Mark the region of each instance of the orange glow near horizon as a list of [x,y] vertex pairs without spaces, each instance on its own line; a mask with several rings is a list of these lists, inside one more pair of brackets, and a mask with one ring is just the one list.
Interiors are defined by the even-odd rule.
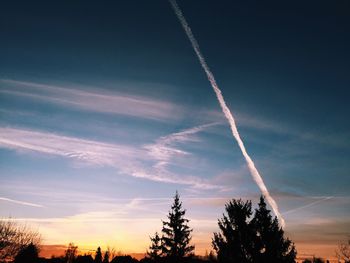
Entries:
[[[297,258],[301,259],[302,258],[319,257],[330,260],[331,262],[337,259],[335,255],[335,251],[337,248],[337,246],[333,244],[311,244],[302,242],[296,245],[298,253]],[[130,255],[138,260],[142,258],[146,255],[146,250],[149,244],[143,244],[137,245],[133,244],[133,247],[129,247],[125,246],[117,247],[112,244],[109,247],[115,250],[116,255]],[[67,248],[67,245],[43,245],[41,248],[40,256],[48,258],[52,256],[62,256]],[[97,247],[101,247],[102,251],[106,250],[108,246],[101,246],[98,243],[94,244],[85,244],[73,243],[78,246],[79,254],[89,254],[94,255]],[[210,244],[207,240],[203,241],[197,240],[197,242],[193,242],[196,246],[196,255],[204,256],[208,252],[209,254],[210,248]],[[136,247],[140,247],[145,248],[139,250],[133,249]]]

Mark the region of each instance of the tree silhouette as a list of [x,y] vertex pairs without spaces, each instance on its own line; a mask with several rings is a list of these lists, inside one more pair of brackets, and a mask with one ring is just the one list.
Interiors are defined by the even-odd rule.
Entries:
[[117,256],[110,262],[113,263],[137,263],[138,261],[130,256],[128,255],[124,256]]
[[[319,258],[313,257],[312,261],[311,259],[306,259],[301,262],[303,263],[324,263],[325,261],[323,259]],[[327,261],[328,263],[328,260]]]
[[244,202],[240,199],[230,201],[225,207],[227,213],[223,218],[218,220],[220,232],[214,234],[212,242],[213,246],[217,253],[218,262],[245,263],[290,263],[295,262],[296,252],[294,245],[289,239],[285,239],[283,229],[279,227],[277,218],[271,217],[271,211],[267,209],[265,201],[261,196],[258,207],[255,211],[254,217],[250,219],[252,215],[252,206],[251,201]]
[[339,244],[337,251],[336,249],[336,254],[339,260],[344,260],[345,263],[350,263],[350,237],[349,240],[345,243],[343,243]]
[[188,225],[189,219],[184,218],[186,210],[182,209],[182,202],[180,202],[179,195],[177,191],[173,203],[167,217],[169,221],[163,221],[163,225],[162,232],[163,233],[162,240],[162,252],[165,256],[170,257],[174,259],[179,259],[189,255],[193,252],[195,246],[189,245],[191,239],[191,235],[192,230]]
[[110,254],[108,250],[107,250],[104,255],[103,261],[101,262],[105,263],[109,263]]
[[241,263],[252,262],[252,252],[253,248],[252,235],[252,230],[248,220],[252,213],[252,208],[251,201],[244,202],[240,199],[230,201],[225,207],[227,215],[224,214],[222,219],[218,219],[218,223],[221,233],[215,233],[212,241],[213,247],[217,254],[218,261],[221,262]]
[[9,218],[8,220],[0,220],[0,262],[13,260],[14,256],[17,255],[19,251],[30,244],[34,244],[35,246],[39,246],[41,239],[40,234],[31,230],[24,225],[19,224]]
[[267,209],[266,203],[263,196],[261,196],[260,201],[258,205],[258,209],[255,210],[255,214],[253,219],[251,223],[254,230],[256,232],[254,236],[254,251],[253,260],[254,262],[285,263],[295,262],[296,255],[296,251],[294,245],[288,238],[286,240],[284,237],[284,233],[283,229],[279,226],[277,218],[272,218],[271,211]]
[[152,260],[157,260],[161,256],[162,250],[162,242],[161,238],[158,233],[157,231],[154,236],[155,237],[150,237],[151,242],[151,246],[149,247],[149,251],[147,251],[147,253],[148,257]]
[[38,256],[38,248],[32,243],[27,246],[23,247],[18,253],[15,258],[14,263],[37,263],[39,259]]
[[94,260],[91,255],[79,255],[74,261],[74,263],[94,263]]
[[101,249],[102,248],[98,247],[95,255],[95,258],[94,262],[97,263],[102,263],[102,254]]
[[67,250],[65,252],[65,261],[68,263],[73,263],[75,260],[77,256],[77,249],[78,247],[73,244],[75,243],[69,243]]

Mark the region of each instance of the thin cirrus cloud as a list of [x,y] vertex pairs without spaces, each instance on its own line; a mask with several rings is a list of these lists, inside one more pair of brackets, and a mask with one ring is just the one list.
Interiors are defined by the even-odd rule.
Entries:
[[197,126],[174,133],[161,137],[154,142],[156,143],[145,145],[144,147],[154,159],[158,160],[155,166],[158,168],[166,166],[169,162],[174,156],[185,156],[189,154],[188,152],[179,149],[173,146],[174,144],[179,143],[190,141],[195,139],[192,135],[203,131],[206,129],[219,124],[220,123],[211,123]]
[[[215,123],[211,123],[197,126],[167,135],[159,138],[152,144],[147,144],[142,147],[145,149],[150,157],[155,160],[155,164],[152,166],[154,173],[158,175],[162,175],[166,174],[167,176],[173,178],[178,177],[167,170],[167,165],[173,161],[177,157],[184,157],[191,154],[190,153],[180,149],[175,144],[197,140],[192,136],[207,129],[220,123],[216,122]],[[194,182],[193,187],[201,189],[219,189],[223,190],[224,187],[217,185],[212,181],[210,182],[202,179],[198,181],[198,177],[188,176],[186,177],[189,178]],[[182,178],[180,180],[182,181],[186,178]]]
[[[5,127],[0,127],[0,147],[28,153],[33,152],[64,157],[92,165],[111,167],[118,169],[122,174],[159,182],[180,184],[203,189],[207,189],[220,188],[220,186],[212,184],[211,182],[200,177],[188,175],[180,175],[170,171],[163,169],[161,173],[154,168],[147,165],[147,162],[152,161],[158,162],[158,159],[149,154],[149,151],[141,147],[118,144],[113,144],[71,137],[63,136],[51,133]],[[189,140],[184,133],[181,140]],[[187,134],[188,137],[195,132]],[[202,130],[198,128],[197,132]]]
[[139,96],[108,91],[101,91],[95,92],[93,89],[85,90],[74,87],[74,85],[67,85],[70,87],[62,87],[38,83],[5,79],[0,79],[0,93],[24,97],[33,100],[39,100],[47,103],[51,103],[66,107],[68,106],[76,109],[104,113],[123,115],[161,121],[174,120],[178,119],[182,114],[182,108],[170,102],[143,96]]

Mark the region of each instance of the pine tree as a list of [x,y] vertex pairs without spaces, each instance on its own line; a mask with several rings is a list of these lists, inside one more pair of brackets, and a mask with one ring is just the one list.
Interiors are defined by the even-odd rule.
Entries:
[[109,263],[109,259],[110,255],[109,256],[109,251],[106,251],[104,255],[103,261],[101,262],[105,263]]
[[258,207],[255,211],[253,219],[250,218],[252,214],[251,201],[233,200],[228,203],[225,208],[227,213],[223,218],[218,221],[220,232],[214,233],[213,246],[217,253],[217,258],[220,263],[272,263],[295,263],[296,251],[293,243],[288,238],[284,238],[284,231],[279,225],[277,218],[273,218],[270,210],[267,209],[265,201],[261,196]]
[[296,252],[294,245],[288,238],[284,238],[284,231],[279,225],[277,218],[273,218],[270,211],[267,207],[263,196],[261,196],[260,201],[258,207],[255,211],[254,217],[252,221],[253,226],[256,232],[255,241],[255,247],[254,262],[286,263],[290,263],[295,262]]
[[212,242],[213,247],[217,254],[218,261],[226,263],[246,263],[253,262],[252,259],[252,240],[253,232],[249,223],[248,220],[252,213],[252,206],[251,201],[244,202],[240,199],[230,201],[225,207],[227,215],[224,214],[222,219],[217,220],[220,229],[220,233],[215,233]]
[[102,248],[98,247],[95,255],[95,258],[94,262],[97,263],[102,263],[102,254],[101,249]]
[[190,245],[192,229],[188,226],[189,219],[184,218],[186,210],[182,209],[182,202],[180,202],[179,195],[177,191],[174,198],[174,202],[169,213],[167,217],[169,221],[163,221],[163,226],[162,230],[163,234],[162,239],[162,252],[165,256],[173,258],[178,259],[191,255],[194,249],[194,246]]
[[150,237],[151,242],[151,246],[148,248],[151,250],[147,251],[147,253],[148,257],[153,260],[157,260],[161,255],[162,251],[161,237],[159,235],[157,231],[154,236],[155,237]]

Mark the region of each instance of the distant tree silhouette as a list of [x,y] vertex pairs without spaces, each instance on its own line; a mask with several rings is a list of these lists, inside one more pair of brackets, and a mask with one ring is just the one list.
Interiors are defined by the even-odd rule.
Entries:
[[151,243],[150,248],[149,246],[149,251],[147,251],[147,256],[152,260],[158,260],[161,255],[162,251],[162,240],[157,231],[154,236],[155,237],[150,237]]
[[15,257],[14,263],[38,263],[39,259],[38,254],[39,252],[37,247],[32,243],[22,248]]
[[314,258],[313,261],[313,263],[325,263],[325,261],[321,258]]
[[279,226],[277,218],[272,218],[271,211],[267,209],[266,203],[262,195],[259,202],[258,207],[255,211],[255,215],[251,222],[253,231],[255,231],[254,236],[254,251],[253,260],[254,262],[285,263],[290,263],[295,262],[296,254],[295,245],[287,238],[286,240],[284,237],[284,233],[283,229]]
[[117,254],[116,249],[113,247],[108,246],[107,249],[108,255],[110,260],[114,259]]
[[78,247],[73,244],[75,243],[69,243],[67,250],[65,252],[65,261],[68,263],[73,263],[75,260],[77,256],[77,254],[78,250],[77,252]]
[[206,260],[210,262],[216,262],[217,260],[217,259],[213,251],[211,250],[207,256],[206,255]]
[[102,263],[102,254],[101,249],[102,248],[98,247],[96,252],[95,254],[95,258],[94,262],[97,263]]
[[104,255],[103,261],[101,262],[105,263],[109,263],[109,261],[110,255],[108,250],[107,250]]
[[255,216],[251,219],[252,213],[252,205],[251,201],[243,202],[241,199],[237,200],[234,199],[225,205],[226,214],[223,215],[223,218],[218,220],[220,232],[214,234],[212,242],[214,248],[217,254],[217,258],[220,263],[266,263],[295,263],[296,251],[293,243],[288,239],[284,239],[284,231],[279,227],[277,218],[272,218],[271,211],[266,208],[265,200],[261,196],[258,208],[255,211]]
[[248,220],[252,214],[252,206],[251,201],[243,202],[241,199],[237,200],[234,199],[225,205],[227,215],[224,214],[222,219],[217,220],[221,232],[215,233],[212,241],[213,247],[217,254],[218,261],[220,262],[243,263],[252,262],[253,242],[252,238],[253,232]]
[[189,219],[184,218],[186,210],[182,209],[182,202],[180,202],[179,195],[177,191],[174,198],[173,206],[172,205],[168,215],[168,221],[163,221],[163,225],[162,232],[163,233],[162,240],[162,254],[173,259],[180,259],[191,254],[194,250],[194,246],[190,245],[192,229],[188,226]]
[[57,256],[59,257],[52,255],[54,256],[50,256],[52,257],[43,261],[42,258],[40,262],[41,263],[45,263],[43,262],[52,263],[66,263],[64,256]]
[[38,247],[41,241],[40,234],[36,232],[31,230],[27,227],[16,222],[10,219],[0,219],[0,262],[13,260],[15,255],[17,255],[20,250],[32,244]]
[[124,256],[117,256],[110,262],[113,263],[137,263],[138,261],[130,256],[128,255]]
[[339,260],[344,260],[345,263],[350,263],[350,239],[347,239],[349,240],[345,243],[340,243],[337,250],[336,249],[336,254]]
[[94,263],[94,260],[91,255],[80,255],[75,259],[74,263]]

